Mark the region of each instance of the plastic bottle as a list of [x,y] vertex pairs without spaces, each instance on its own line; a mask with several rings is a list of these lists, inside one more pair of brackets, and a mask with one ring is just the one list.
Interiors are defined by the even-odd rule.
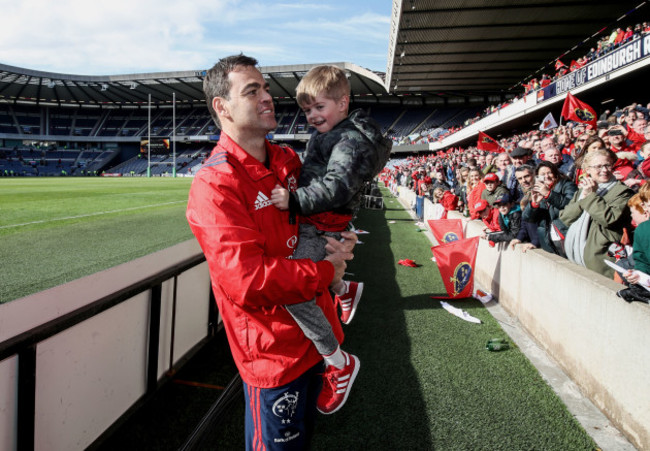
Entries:
[[486,348],[487,349],[494,352],[501,351],[509,349],[509,344],[506,339],[500,338],[494,338],[487,341]]

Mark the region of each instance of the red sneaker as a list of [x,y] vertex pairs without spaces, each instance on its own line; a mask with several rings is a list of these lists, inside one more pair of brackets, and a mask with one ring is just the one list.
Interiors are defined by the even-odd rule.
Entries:
[[362,294],[364,284],[361,282],[347,282],[348,287],[346,293],[340,296],[335,296],[335,301],[341,305],[341,320],[344,324],[348,324],[352,321]]
[[360,364],[359,359],[355,356],[342,351],[346,359],[346,364],[343,369],[339,369],[332,365],[327,366],[323,375],[323,386],[317,401],[317,408],[320,413],[325,414],[331,414],[342,408],[347,399],[354,381],[359,370]]

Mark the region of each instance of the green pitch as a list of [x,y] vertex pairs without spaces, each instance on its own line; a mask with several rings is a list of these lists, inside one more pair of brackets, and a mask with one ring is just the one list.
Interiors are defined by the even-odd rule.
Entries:
[[[451,302],[483,321],[481,325],[465,322],[445,311],[431,295],[444,295],[444,290],[437,266],[431,259],[431,244],[399,202],[384,191],[386,210],[362,210],[354,225],[371,233],[359,237],[365,243],[355,248],[355,257],[348,266],[349,280],[365,281],[363,296],[353,322],[343,327],[346,335],[342,348],[358,356],[361,362],[360,371],[348,401],[340,411],[332,415],[318,415],[313,446],[313,451],[350,450],[505,450],[590,451],[598,448],[516,345],[504,352],[490,352],[485,349],[486,342],[493,337],[508,337],[500,325],[480,302],[470,299]],[[179,449],[222,391],[211,388],[169,384],[152,403],[130,420],[100,451],[120,449]],[[178,375],[178,379],[225,386],[235,372],[231,361],[224,356],[222,347],[206,348]],[[223,420],[213,427],[200,450],[244,450],[244,399],[241,395],[225,412]],[[413,259],[422,266],[415,268],[401,266],[396,262],[405,258]]]
[[192,178],[23,178],[0,178],[0,272],[2,279],[0,286],[0,303],[7,302],[134,259],[165,248],[191,238],[192,234],[185,219],[185,209]]

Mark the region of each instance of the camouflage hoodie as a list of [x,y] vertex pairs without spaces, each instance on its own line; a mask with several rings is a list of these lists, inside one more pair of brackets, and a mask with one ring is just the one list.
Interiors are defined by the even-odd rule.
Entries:
[[290,209],[303,215],[312,215],[323,212],[332,212],[350,216],[359,209],[364,183],[373,179],[384,167],[389,158],[393,142],[382,136],[379,125],[361,110],[355,110],[345,119],[340,122],[330,131],[322,134],[315,132],[311,137],[303,154],[303,164],[298,184],[299,188],[291,195]]

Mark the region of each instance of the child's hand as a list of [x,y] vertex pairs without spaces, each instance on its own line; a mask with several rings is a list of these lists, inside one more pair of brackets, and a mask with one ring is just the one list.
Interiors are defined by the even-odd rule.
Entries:
[[280,210],[287,210],[289,207],[289,191],[278,184],[277,183],[275,187],[272,191],[271,196],[271,201],[274,206]]

